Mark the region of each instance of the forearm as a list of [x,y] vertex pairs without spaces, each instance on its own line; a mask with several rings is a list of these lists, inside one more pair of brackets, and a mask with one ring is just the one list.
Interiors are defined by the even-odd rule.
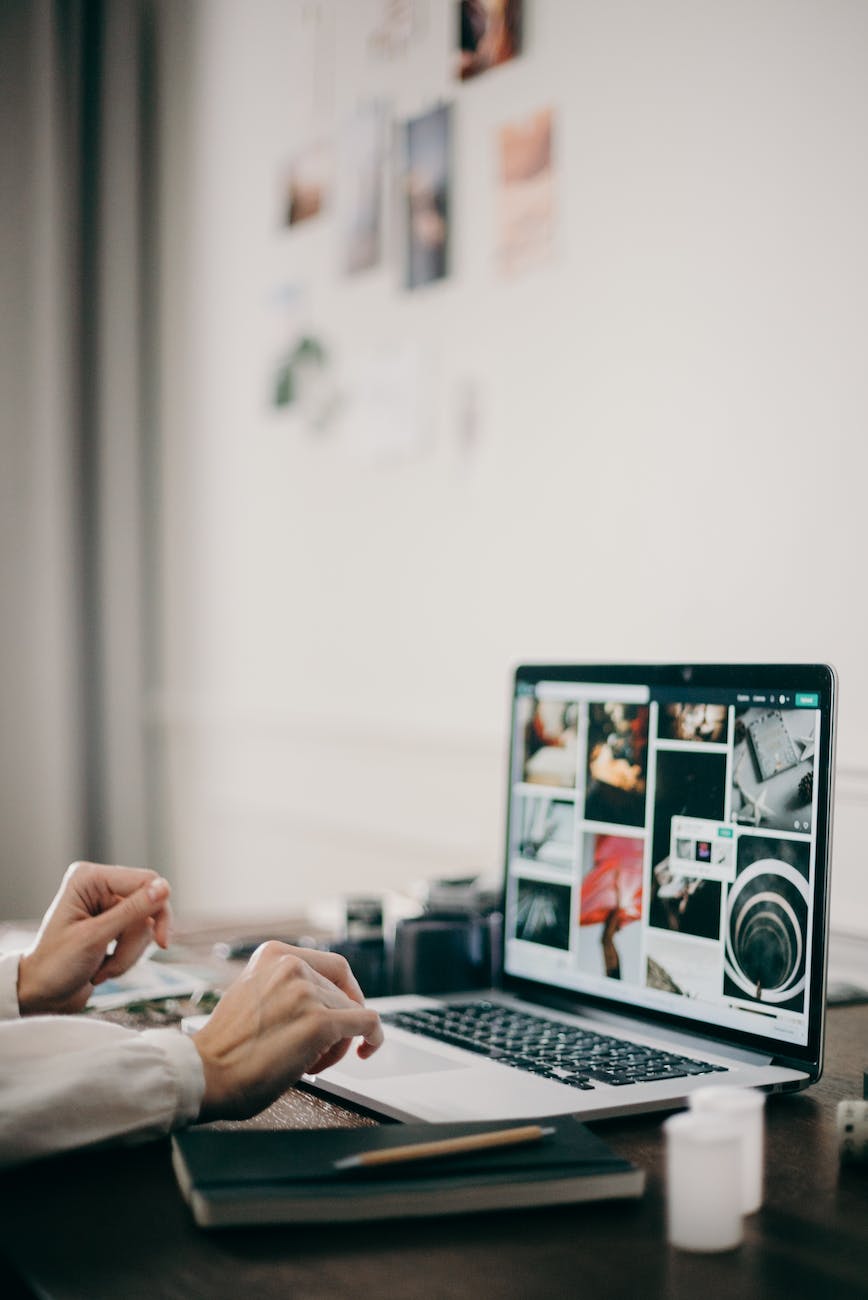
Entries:
[[201,1062],[191,1040],[174,1030],[135,1031],[87,1017],[35,1017],[0,1024],[0,1165],[11,1165],[41,1156],[111,1141],[139,1141],[163,1135],[197,1118],[205,1089]]

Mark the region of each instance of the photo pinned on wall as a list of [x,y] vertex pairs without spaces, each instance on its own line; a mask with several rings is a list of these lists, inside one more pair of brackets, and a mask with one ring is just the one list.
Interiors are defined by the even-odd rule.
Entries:
[[271,336],[269,384],[271,406],[277,410],[290,409],[302,417],[307,427],[314,432],[323,432],[330,427],[337,407],[337,396],[331,355],[320,333],[311,325],[308,290],[305,284],[280,284],[269,294],[269,332]]
[[381,58],[390,60],[404,57],[414,44],[422,40],[427,34],[429,25],[428,0],[380,0],[380,14],[368,37],[368,48],[370,53]]
[[403,124],[403,162],[402,193],[405,230],[405,258],[404,279],[405,287],[413,289],[444,278],[449,274],[451,203],[451,106],[444,105]]
[[383,466],[405,463],[422,455],[430,446],[431,424],[428,415],[430,403],[425,401],[425,363],[419,347],[409,339],[391,344],[353,350],[342,361],[342,396],[341,435],[350,458],[360,464]]
[[341,138],[337,191],[338,220],[340,235],[342,269],[349,275],[379,266],[383,256],[384,224],[383,192],[386,156],[387,108],[382,102],[373,101],[359,108],[349,121]]
[[521,121],[505,125],[499,129],[498,139],[497,258],[502,275],[512,275],[546,262],[551,258],[554,245],[555,209],[553,147],[554,110],[546,108]]
[[456,9],[458,45],[455,74],[458,79],[467,80],[513,59],[521,52],[523,30],[523,0],[457,0]]
[[305,283],[277,283],[268,293],[265,306],[268,343],[268,381],[270,405],[277,409],[293,405],[298,396],[292,373],[294,355],[301,341],[309,332],[309,294]]
[[292,227],[320,215],[328,204],[331,185],[332,159],[332,148],[324,141],[313,141],[296,154],[287,170],[282,203],[282,220],[284,225]]

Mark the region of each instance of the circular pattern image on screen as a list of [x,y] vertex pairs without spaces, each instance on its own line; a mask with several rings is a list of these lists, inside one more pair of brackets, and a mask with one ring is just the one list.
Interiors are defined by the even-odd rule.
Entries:
[[805,983],[808,904],[808,882],[794,866],[773,859],[761,859],[740,872],[728,896],[725,949],[725,973],[740,994],[761,1002],[777,1004],[789,1003],[803,994]]

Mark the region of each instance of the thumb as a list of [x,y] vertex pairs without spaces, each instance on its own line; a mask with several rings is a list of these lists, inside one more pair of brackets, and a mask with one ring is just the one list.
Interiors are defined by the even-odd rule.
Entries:
[[102,913],[94,917],[91,922],[91,929],[103,941],[107,943],[116,938],[128,927],[158,913],[164,908],[170,892],[169,884],[164,878],[157,877],[136,890]]

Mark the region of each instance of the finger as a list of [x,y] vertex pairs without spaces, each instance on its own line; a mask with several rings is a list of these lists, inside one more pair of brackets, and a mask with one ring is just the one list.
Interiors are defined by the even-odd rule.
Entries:
[[361,1037],[367,1047],[364,1055],[369,1056],[380,1047],[385,1039],[379,1016],[373,1010],[354,1008],[352,1009],[331,1009],[326,1012],[328,1020],[335,1030],[335,1039]]
[[[259,967],[270,968],[270,978],[275,987],[282,986],[287,989],[297,987],[299,983],[314,993],[318,1002],[323,1006],[337,1008],[358,1008],[358,1000],[351,997],[329,978],[321,973],[308,960],[310,951],[296,948],[276,940],[269,940],[258,948],[250,959],[245,974],[254,977]],[[322,956],[336,956],[333,954],[318,954]]]
[[66,875],[77,884],[99,885],[109,892],[120,897],[126,897],[148,883],[159,879],[158,873],[151,869],[82,861],[72,864]]
[[172,922],[172,910],[168,898],[162,908],[152,915],[153,925],[153,938],[161,948],[167,949],[171,938]]
[[323,1053],[315,1063],[305,1072],[311,1074],[317,1074],[339,1062],[346,1055],[352,1040],[348,1039],[342,1039],[332,1047]]
[[131,925],[120,935],[114,952],[106,958],[91,982],[96,985],[124,973],[139,959],[153,940],[154,932],[150,916],[137,924]]
[[[271,941],[253,955],[240,982],[251,981],[260,985],[259,1014],[264,1026],[281,1027],[310,1012],[350,1011],[359,1012],[360,1006],[329,980],[310,967],[304,959],[286,946]],[[320,1021],[325,1037],[316,1044],[322,1050],[329,1048],[335,1040],[326,1027],[327,1020]],[[265,983],[256,967],[266,966]]]
[[284,1024],[301,1014],[304,1007],[316,1006],[319,1015],[319,1032],[312,1043],[321,1052],[328,1051],[341,1038],[365,1037],[368,1045],[366,1054],[373,1052],[383,1042],[383,1032],[379,1017],[375,1012],[360,1006],[330,980],[311,967],[299,951],[275,941],[269,941],[254,953],[242,978],[255,978],[255,969],[262,964],[271,965],[269,980],[272,986],[272,993],[259,1008],[266,1023],[273,1025]]
[[170,888],[167,881],[159,877],[152,879],[108,909],[86,922],[93,936],[106,944],[121,937],[128,928],[144,922],[147,917],[156,916],[164,910],[167,904]]
[[[351,1007],[364,1006],[364,996],[345,959],[337,954],[323,953],[315,954],[321,958],[332,958],[331,962],[314,964],[308,961],[309,954],[305,953],[303,960],[306,978],[317,990],[319,996],[330,1006],[347,1006]],[[321,964],[325,966],[325,970],[320,969]]]
[[[67,895],[71,892],[79,899],[86,913],[92,916],[105,912],[120,899],[128,896],[145,885],[156,882],[160,877],[151,869],[130,867],[82,861],[71,864],[66,874],[64,888],[61,892]],[[157,926],[154,937],[161,947],[168,948],[171,930],[171,910],[167,902],[164,910],[156,915]]]
[[347,960],[340,954],[315,950],[296,950],[313,969],[333,983],[355,1002],[363,1003],[364,997],[362,990],[355,977]]
[[278,940],[270,940],[258,948],[251,958],[251,964],[258,960],[276,962],[291,957],[302,963],[307,976],[319,987],[337,989],[355,1003],[364,1003],[364,996],[345,958],[339,954],[287,945]]
[[367,1011],[363,1013],[355,1010],[326,1010],[321,1014],[318,1034],[311,1042],[311,1047],[316,1053],[314,1060],[304,1073],[318,1074],[341,1059],[349,1048],[352,1039],[362,1035],[366,1056],[373,1054],[382,1040],[382,1032],[377,1014]]

